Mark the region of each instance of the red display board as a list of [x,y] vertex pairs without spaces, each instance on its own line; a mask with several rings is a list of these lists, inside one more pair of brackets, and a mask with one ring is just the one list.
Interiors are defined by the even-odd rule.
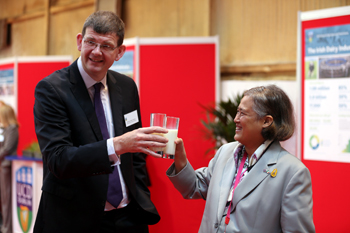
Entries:
[[[201,105],[213,104],[218,101],[219,64],[218,59],[218,37],[208,37],[204,38],[138,38],[126,41],[127,47],[133,46],[135,53],[134,78],[139,86],[141,106],[141,114],[143,126],[150,126],[150,113],[162,113],[180,118],[178,137],[183,138],[189,162],[196,169],[208,165],[210,158],[204,153],[214,145],[205,140],[202,131],[203,127],[200,120],[207,118]],[[158,224],[150,226],[150,233],[177,233],[181,232],[192,233],[198,232],[203,213],[205,200],[184,200],[166,176],[166,171],[173,161],[169,159],[159,159],[147,157],[147,167],[151,184],[150,188],[152,200],[155,204],[162,219]]]
[[298,78],[300,82],[301,106],[299,119],[300,123],[300,148],[299,153],[303,162],[310,170],[312,179],[314,208],[314,221],[317,233],[340,232],[350,232],[350,223],[348,219],[348,211],[350,207],[350,201],[348,197],[350,190],[348,184],[350,175],[347,171],[350,167],[349,161],[350,155],[346,144],[339,146],[346,149],[337,151],[336,147],[342,144],[342,140],[349,140],[350,136],[348,129],[349,124],[341,123],[349,120],[350,106],[346,107],[347,97],[350,97],[348,80],[350,76],[345,70],[344,74],[333,72],[337,66],[342,66],[339,62],[349,63],[350,43],[349,27],[350,23],[350,6],[309,12],[300,13],[298,44]]
[[22,150],[32,142],[37,140],[34,127],[34,118],[33,114],[34,100],[34,92],[36,84],[42,79],[57,70],[67,66],[72,62],[72,58],[69,56],[39,56],[37,57],[17,57],[4,60],[0,60],[0,68],[7,66],[13,67],[14,71],[13,73],[15,82],[15,94],[13,103],[7,103],[12,105],[16,111],[18,119],[20,125],[19,130],[19,143],[17,153],[18,155],[22,155]]

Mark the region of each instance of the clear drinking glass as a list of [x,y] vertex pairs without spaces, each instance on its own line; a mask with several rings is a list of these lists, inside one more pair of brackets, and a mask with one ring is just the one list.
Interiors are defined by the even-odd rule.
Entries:
[[[165,128],[166,118],[166,114],[160,113],[151,113],[150,124],[150,126],[159,126],[163,128]],[[164,148],[160,147],[150,147],[151,150],[154,151],[159,154],[163,156],[163,152]],[[158,133],[153,133],[159,135],[164,136],[164,134]]]
[[165,128],[168,129],[168,133],[164,135],[168,140],[168,142],[166,146],[163,151],[164,153],[163,158],[175,159],[174,158],[175,154],[176,144],[173,142],[176,140],[178,132],[179,122],[180,118],[168,116],[167,118],[166,116],[166,123]]

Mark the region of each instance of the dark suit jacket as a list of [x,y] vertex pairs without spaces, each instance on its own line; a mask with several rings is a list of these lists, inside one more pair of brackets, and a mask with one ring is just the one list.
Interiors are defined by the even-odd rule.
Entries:
[[[35,226],[34,232],[62,233],[73,232],[94,232],[104,211],[107,192],[109,175],[112,171],[107,151],[106,140],[103,140],[93,105],[83,80],[78,70],[77,61],[68,67],[55,72],[38,83],[35,90],[34,116],[36,133],[43,156],[44,174],[41,199]],[[109,91],[115,134],[117,136],[141,127],[141,123],[138,90],[133,80],[128,77],[113,71],[107,71],[107,82]],[[154,224],[158,222],[160,218],[155,207],[150,199],[150,193],[145,183],[147,178],[145,163],[145,155],[137,153],[133,154],[129,153],[121,155],[121,170],[131,199],[137,203],[135,211],[135,220],[141,223]],[[124,115],[135,110],[138,112],[139,122],[126,128],[124,120]]]

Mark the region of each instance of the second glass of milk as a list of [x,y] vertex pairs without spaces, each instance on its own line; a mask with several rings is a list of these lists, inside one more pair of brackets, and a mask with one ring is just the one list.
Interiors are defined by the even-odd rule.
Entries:
[[166,118],[166,129],[168,129],[168,133],[163,135],[168,139],[168,142],[164,150],[163,151],[164,153],[163,158],[175,159],[174,158],[176,146],[177,145],[173,142],[176,140],[178,132],[179,122],[180,118],[168,116]]

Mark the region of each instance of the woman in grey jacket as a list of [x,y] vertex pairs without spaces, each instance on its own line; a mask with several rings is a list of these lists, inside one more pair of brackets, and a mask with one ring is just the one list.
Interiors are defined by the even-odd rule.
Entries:
[[3,129],[3,135],[4,139],[0,147],[0,160],[1,164],[0,173],[1,204],[2,208],[1,209],[3,220],[3,224],[1,228],[1,233],[12,233],[12,222],[11,199],[11,161],[5,160],[5,156],[18,154],[17,153],[18,140],[19,136],[18,129],[19,125],[12,107],[5,104],[0,107],[0,121],[2,125]]
[[176,150],[174,163],[167,172],[171,181],[184,197],[188,199],[196,199],[201,198],[206,200],[206,204],[199,233],[232,233],[236,232],[251,233],[278,233],[282,232],[289,233],[311,233],[315,232],[312,209],[313,205],[311,179],[310,172],[299,159],[289,153],[281,147],[280,142],[290,138],[294,131],[294,124],[293,107],[287,95],[277,86],[270,86],[253,88],[245,92],[237,111],[235,119],[236,127],[235,142],[227,143],[218,150],[215,156],[210,162],[208,166],[194,170],[187,160],[186,153],[181,138],[176,141]]

